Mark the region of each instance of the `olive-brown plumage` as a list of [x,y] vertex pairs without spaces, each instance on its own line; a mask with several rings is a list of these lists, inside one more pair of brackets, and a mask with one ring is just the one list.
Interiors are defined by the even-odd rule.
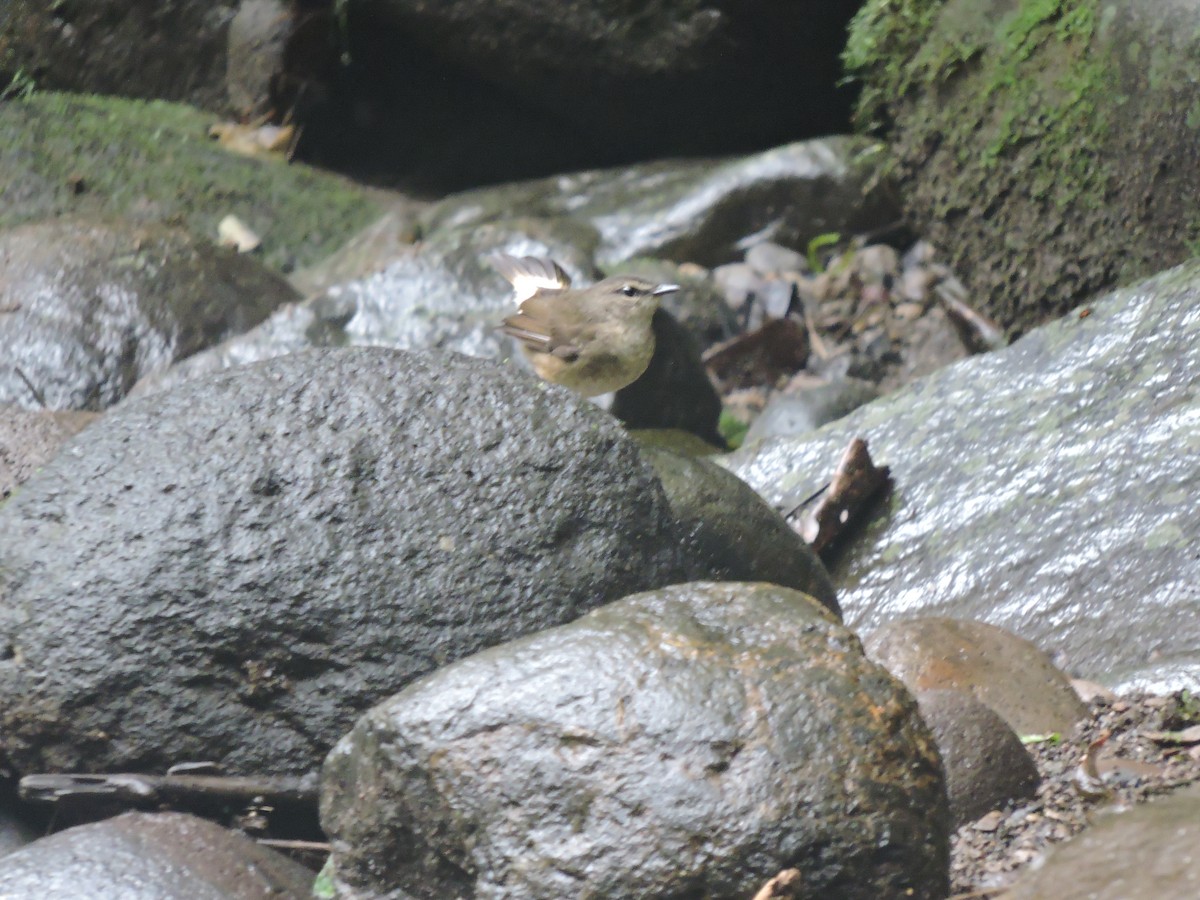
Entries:
[[678,290],[678,285],[653,283],[634,276],[613,276],[584,289],[572,289],[569,277],[557,263],[547,259],[497,254],[490,259],[493,265],[513,286],[519,311],[505,319],[498,330],[518,340],[538,375],[548,381],[566,386],[587,397],[614,391],[633,382],[645,371],[653,355],[655,343],[651,322],[662,295]]

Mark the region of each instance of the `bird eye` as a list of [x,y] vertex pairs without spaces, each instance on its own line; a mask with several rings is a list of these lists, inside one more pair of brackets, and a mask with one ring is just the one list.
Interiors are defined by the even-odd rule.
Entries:
[[637,288],[629,284],[625,284],[621,289],[621,293],[628,297],[632,297],[638,294]]

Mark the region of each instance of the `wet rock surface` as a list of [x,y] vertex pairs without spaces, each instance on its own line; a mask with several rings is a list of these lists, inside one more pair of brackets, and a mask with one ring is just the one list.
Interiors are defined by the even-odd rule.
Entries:
[[322,821],[332,838],[338,896],[398,895],[427,896],[748,896],[783,867],[802,868],[802,897],[945,896],[947,814],[939,761],[910,696],[862,655],[857,640],[810,598],[774,585],[686,584],[623,599],[564,626],[470,657],[430,675],[370,711],[331,753],[323,773]]
[[359,712],[424,672],[483,647],[561,622],[629,592],[679,580],[681,566],[662,489],[616,421],[572,395],[510,369],[463,357],[361,349],[292,355],[123,405],[96,423],[0,509],[0,753],[21,773],[62,769],[160,771],[177,762],[200,759],[223,761],[228,772],[301,773],[310,770]]
[[64,412],[56,413],[44,410],[27,410],[12,404],[0,404],[0,503],[7,499],[16,487],[33,475],[40,466],[52,459],[62,444],[71,436],[81,430],[95,418],[94,414],[83,412]]
[[1010,629],[1048,651],[1065,671],[1115,683],[1163,686],[1200,683],[1195,656],[1200,637],[1196,605],[1197,560],[1188,536],[1200,530],[1195,506],[1181,487],[1197,479],[1196,381],[1200,366],[1199,320],[1194,313],[1200,294],[1200,266],[1189,264],[1091,303],[1087,317],[1073,315],[1038,330],[1002,351],[956,364],[857,411],[808,438],[766,440],[729,456],[727,466],[778,508],[790,509],[821,486],[852,436],[867,438],[875,461],[891,466],[894,490],[849,540],[831,568],[847,623],[867,633],[890,619],[922,613],[983,620]]
[[278,900],[309,897],[314,873],[295,862],[240,835],[205,820],[177,813],[131,813],[101,822],[69,829],[39,840],[0,859],[0,877],[6,895],[13,898],[44,898],[48,900],[160,900],[177,897],[192,900]]
[[998,714],[969,694],[958,690],[928,690],[917,695],[920,713],[932,733],[944,766],[951,813],[955,826],[971,821],[1009,801],[1030,798],[1036,791],[1039,777],[1036,766],[1017,736]]
[[886,623],[867,637],[864,643],[869,656],[906,684],[913,693],[946,689],[964,691],[995,711],[1019,735],[1069,731],[1087,710],[1066,676],[1050,660],[1048,656],[1030,642],[987,623],[938,617],[924,617]]
[[882,158],[879,145],[863,139],[836,137],[790,144],[757,154],[716,160],[655,162],[616,170],[597,170],[449,195],[421,216],[426,231],[474,226],[511,217],[513,209],[548,218],[568,216],[595,229],[599,236],[595,263],[606,271],[626,260],[647,256],[711,266],[741,257],[739,246],[747,237],[800,246],[821,233],[866,231],[894,222],[899,209],[887,185],[877,182]]
[[1021,878],[1005,896],[1016,900],[1036,900],[1047,897],[1075,900],[1189,900],[1200,892],[1200,864],[1194,851],[1200,840],[1200,789],[1193,787],[1166,798],[1121,811],[1111,810],[1098,815],[1090,828],[1051,853],[1043,866]]
[[103,410],[123,398],[139,379],[228,336],[254,326],[278,306],[297,297],[284,280],[255,261],[191,237],[186,231],[163,226],[136,226],[126,223],[77,220],[31,224],[0,232],[0,357],[8,364],[0,368],[0,401],[32,408]]

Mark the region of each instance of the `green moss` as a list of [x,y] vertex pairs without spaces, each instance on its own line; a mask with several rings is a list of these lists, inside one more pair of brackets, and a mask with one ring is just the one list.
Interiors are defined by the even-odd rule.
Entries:
[[[948,135],[962,168],[981,167],[985,173],[996,169],[1001,160],[1024,175],[1034,199],[1062,205],[1080,201],[1092,207],[1103,202],[1109,176],[1097,160],[1101,137],[1110,124],[1095,101],[1099,95],[1111,99],[1117,80],[1100,56],[1089,52],[1099,28],[1109,25],[1104,15],[1098,16],[1098,0],[1020,0],[1009,14],[997,17],[988,1],[943,3],[926,0],[871,0],[856,17],[843,59],[849,70],[865,82],[857,117],[860,124],[870,127],[907,99],[919,104],[919,114],[937,121],[931,131]],[[974,97],[955,96],[952,103],[938,92],[972,91]],[[969,65],[970,80],[954,78]],[[981,23],[995,21],[990,30]]]
[[[221,148],[206,135],[215,118],[183,105],[38,91],[21,100],[0,105],[0,227],[63,214],[112,215],[173,221],[204,237],[215,240],[218,221],[232,212],[262,236],[264,260],[276,268],[307,265],[324,257],[382,212],[365,191],[340,177],[281,160],[244,158]],[[74,183],[84,186],[81,194],[72,189]]]

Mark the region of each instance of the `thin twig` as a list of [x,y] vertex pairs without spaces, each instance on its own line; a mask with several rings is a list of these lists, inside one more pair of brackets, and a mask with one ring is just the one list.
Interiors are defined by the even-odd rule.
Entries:
[[322,842],[302,840],[270,839],[262,838],[256,840],[259,844],[277,849],[305,851],[327,853],[331,852],[331,844],[327,842]]
[[40,406],[44,409],[49,409],[44,396],[26,375],[20,367],[14,365],[13,369],[32,394]]

